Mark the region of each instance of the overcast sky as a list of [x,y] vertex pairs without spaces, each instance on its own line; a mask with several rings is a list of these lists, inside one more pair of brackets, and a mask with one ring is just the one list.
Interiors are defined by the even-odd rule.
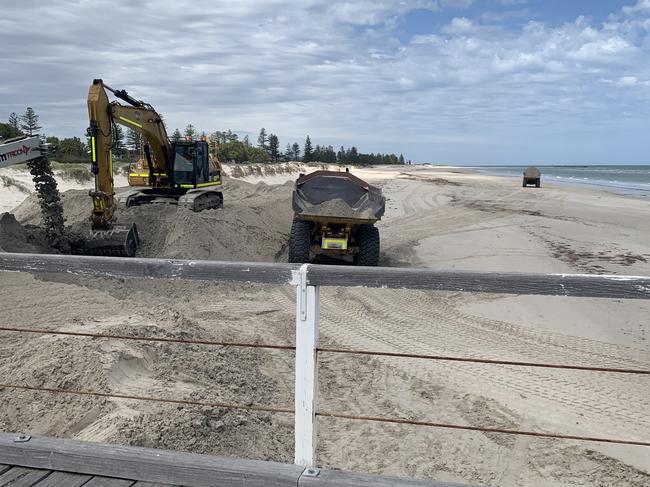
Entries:
[[190,123],[207,132],[230,129],[255,139],[261,126],[278,135],[283,147],[310,134],[315,144],[356,145],[363,152],[402,152],[414,161],[460,164],[543,163],[650,163],[650,0],[384,0],[156,1],[120,0],[0,0],[0,120],[31,105],[40,115],[44,133],[62,136],[82,135],[88,123],[85,100],[89,83],[98,76],[114,88],[126,89],[135,97],[150,102],[165,116],[169,133]]

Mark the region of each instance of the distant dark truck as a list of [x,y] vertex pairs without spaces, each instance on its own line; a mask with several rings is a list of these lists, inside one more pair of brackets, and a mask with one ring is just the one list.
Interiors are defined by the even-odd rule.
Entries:
[[374,225],[385,213],[385,198],[380,189],[347,172],[329,171],[320,170],[306,175],[302,175],[296,180],[292,203],[294,216],[289,242],[289,263],[307,263],[319,255],[337,257],[360,266],[378,266],[380,247],[379,231]]
[[523,175],[523,182],[522,186],[526,187],[529,185],[533,185],[537,188],[539,188],[541,184],[541,172],[535,167],[531,166],[524,170]]

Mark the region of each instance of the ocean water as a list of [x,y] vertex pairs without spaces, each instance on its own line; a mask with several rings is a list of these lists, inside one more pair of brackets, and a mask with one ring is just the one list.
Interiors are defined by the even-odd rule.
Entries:
[[[542,187],[545,182],[572,185],[595,187],[624,195],[650,198],[650,165],[595,165],[579,166],[575,165],[557,166],[541,166],[535,166],[542,172]],[[523,170],[528,166],[483,166],[473,168],[486,173],[497,175],[523,177]]]

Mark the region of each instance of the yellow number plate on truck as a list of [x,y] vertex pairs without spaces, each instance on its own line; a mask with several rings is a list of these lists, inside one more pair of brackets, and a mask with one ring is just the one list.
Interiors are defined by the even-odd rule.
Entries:
[[341,239],[323,238],[321,247],[324,249],[341,250],[347,250],[347,239]]

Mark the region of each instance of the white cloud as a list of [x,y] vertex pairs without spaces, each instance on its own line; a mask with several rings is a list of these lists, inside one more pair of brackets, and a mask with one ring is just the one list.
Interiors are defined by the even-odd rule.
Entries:
[[638,0],[636,4],[632,6],[624,6],[621,11],[626,15],[633,15],[640,12],[646,11],[650,11],[650,0]]
[[[548,131],[612,125],[623,111],[648,119],[649,96],[646,84],[650,74],[650,0],[613,13],[604,25],[594,25],[585,16],[559,25],[528,21],[520,30],[481,23],[480,18],[454,17],[444,28],[400,41],[396,34],[401,16],[410,11],[468,7],[468,1],[408,1],[242,0],[225,2],[164,0],[151,5],[115,0],[80,1],[72,7],[65,0],[52,0],[46,4],[25,0],[19,5],[4,7],[0,25],[3,64],[13,67],[0,73],[0,119],[31,104],[37,109],[48,132],[64,135],[81,134],[86,124],[85,95],[92,77],[101,77],[116,88],[126,88],[137,97],[151,102],[164,114],[171,130],[192,121],[200,130],[231,129],[253,133],[263,126],[281,136],[282,142],[299,140],[309,132],[317,143],[358,144],[365,150],[409,150],[405,143],[422,151],[412,158],[426,158],[434,133],[438,141],[467,140],[468,147],[507,133],[552,134]],[[465,155],[463,144],[445,149]],[[89,22],[99,11],[103,22]],[[39,19],[38,23],[22,21],[26,17]]]
[[466,18],[453,18],[451,22],[447,26],[443,27],[443,32],[451,34],[464,34],[468,33],[473,30],[474,26],[473,22]]

